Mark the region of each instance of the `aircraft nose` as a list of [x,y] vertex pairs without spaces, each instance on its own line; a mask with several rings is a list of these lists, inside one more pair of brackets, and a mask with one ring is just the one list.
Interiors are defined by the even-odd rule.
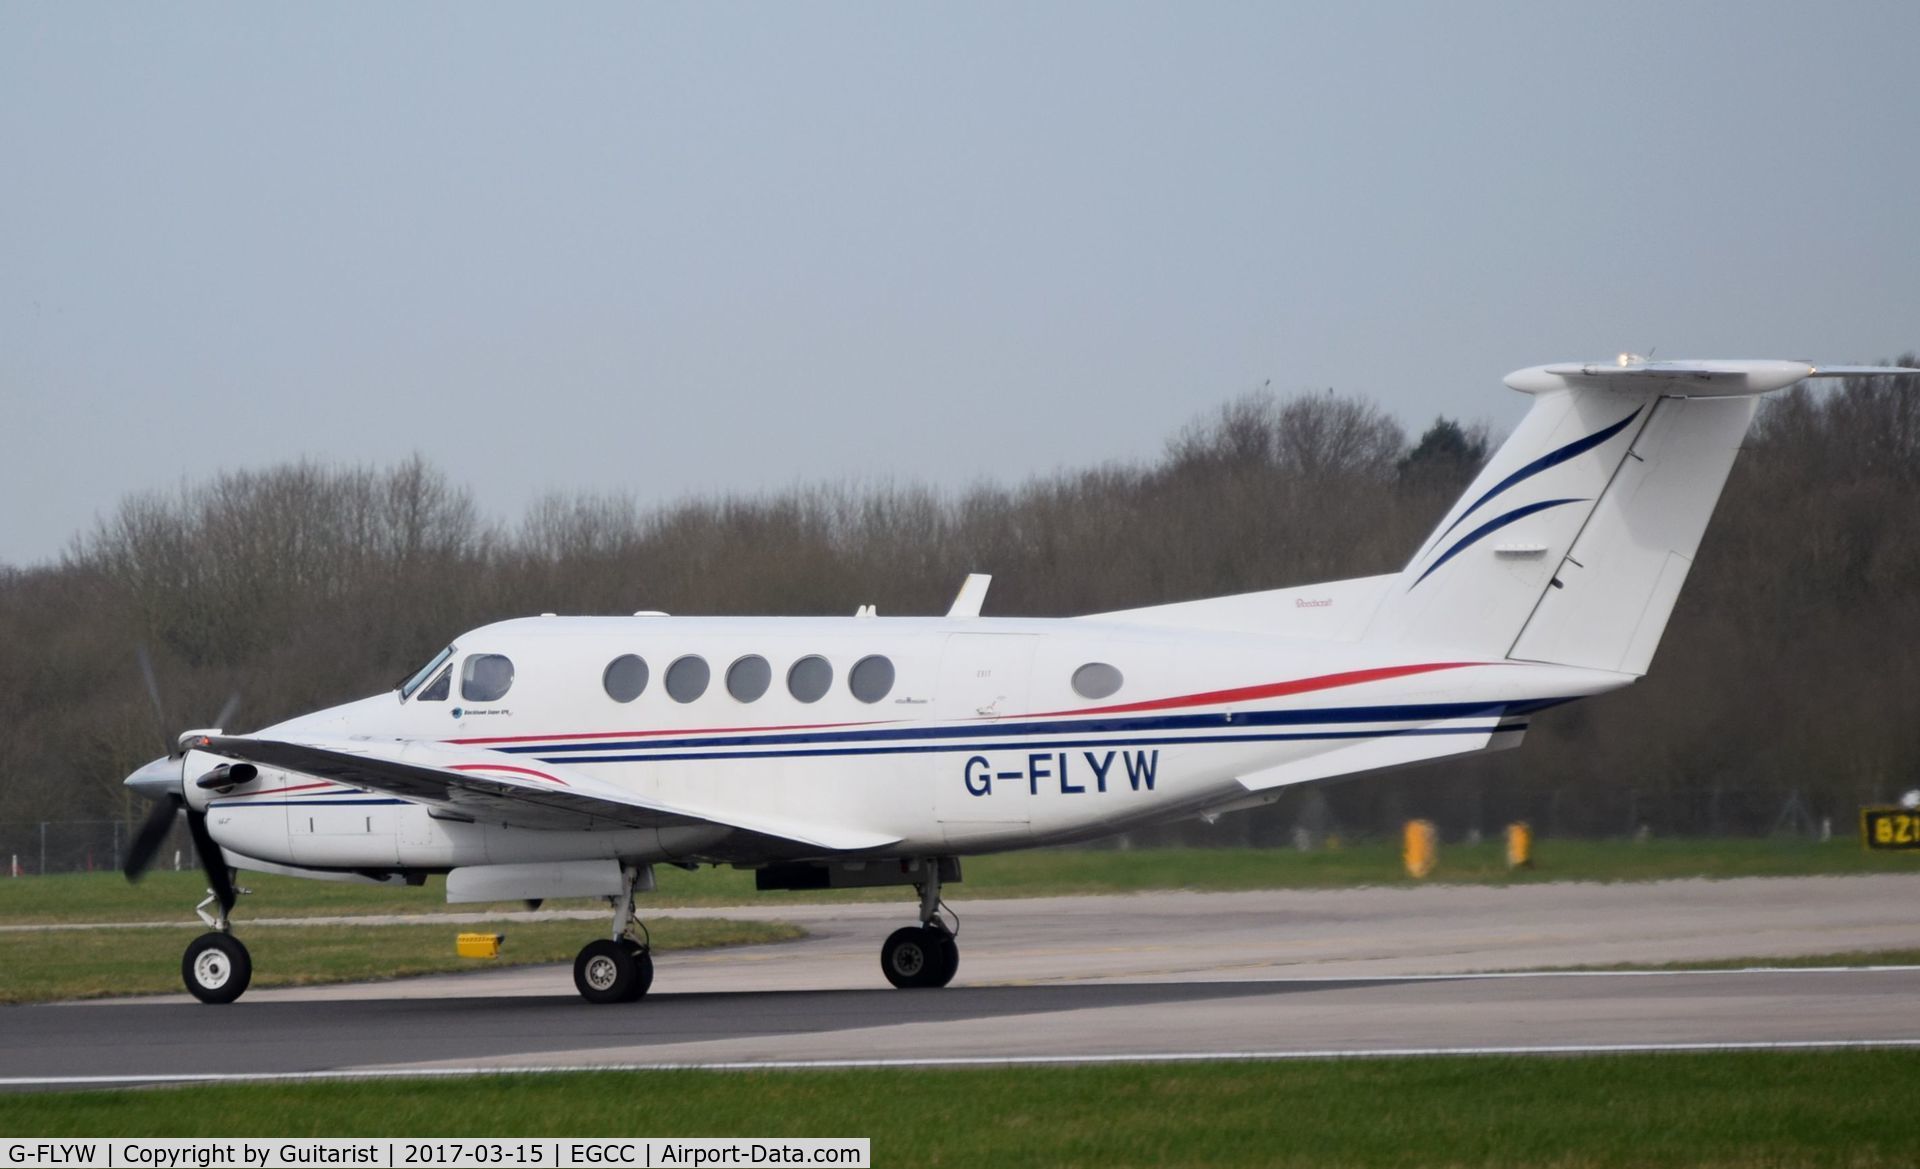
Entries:
[[163,756],[147,763],[124,779],[124,784],[149,800],[161,800],[183,791],[184,758],[174,759]]

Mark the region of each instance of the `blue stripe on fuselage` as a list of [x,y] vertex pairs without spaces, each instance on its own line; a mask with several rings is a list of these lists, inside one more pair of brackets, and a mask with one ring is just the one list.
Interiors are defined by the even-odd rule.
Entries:
[[1105,734],[1208,729],[1231,726],[1291,726],[1391,722],[1429,722],[1468,718],[1495,718],[1528,714],[1575,699],[1567,697],[1534,700],[1224,712],[1102,718],[1064,718],[1039,721],[908,726],[775,734],[739,734],[683,738],[665,737],[525,744],[490,748],[501,753],[537,755],[546,762],[565,763],[569,755],[710,748],[905,742],[951,739],[998,738],[1054,734]]
[[580,766],[605,763],[759,759],[791,759],[925,753],[966,753],[997,751],[1157,747],[1295,741],[1348,740],[1428,735],[1484,734],[1527,729],[1526,724],[1493,724],[1472,726],[1220,735],[1193,735],[1176,738],[1079,739],[1069,740],[1027,738],[1002,742],[942,744],[915,743],[880,746],[822,747],[794,750],[675,751],[623,755],[542,757],[544,762]]

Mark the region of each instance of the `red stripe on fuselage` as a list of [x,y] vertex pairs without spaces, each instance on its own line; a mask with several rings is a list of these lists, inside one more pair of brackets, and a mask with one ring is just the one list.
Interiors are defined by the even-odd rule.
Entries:
[[[1023,719],[1156,711],[1269,699],[1447,670],[1508,663],[1467,661],[1430,663],[1371,668],[1271,683],[1113,705],[1012,715],[989,716],[975,721],[1019,721]],[[687,729],[668,729],[457,739],[445,742],[461,745],[540,742],[549,743],[670,736],[690,736],[765,732],[823,730],[890,725],[909,720],[874,720],[853,722]],[[476,769],[479,765],[469,765],[462,770]]]
[[524,775],[565,786],[570,786],[562,779],[536,770],[514,766],[486,763],[477,763],[473,764],[454,764],[450,769],[463,772],[500,772]]
[[1261,700],[1421,674],[1491,664],[1483,662],[1441,662],[1365,669],[1259,685],[1211,691],[1196,694],[1105,706],[1010,717],[1025,718],[1143,712]]
[[341,786],[329,781],[322,781],[313,783],[245,793],[225,798],[235,800],[267,795],[282,795],[293,792]]

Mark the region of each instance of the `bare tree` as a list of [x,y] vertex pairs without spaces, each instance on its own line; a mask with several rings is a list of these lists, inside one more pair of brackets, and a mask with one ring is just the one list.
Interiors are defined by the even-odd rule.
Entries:
[[[1439,419],[1412,446],[1395,420],[1364,399],[1320,393],[1238,397],[1175,434],[1160,457],[945,493],[910,484],[839,482],[766,493],[651,503],[618,493],[547,497],[504,532],[484,523],[467,493],[417,456],[389,469],[301,464],[220,475],[173,493],[133,496],[76,541],[56,566],[0,572],[0,704],[11,720],[0,750],[0,820],[135,814],[117,780],[157,751],[163,738],[133,660],[136,645],[151,651],[173,731],[207,718],[238,690],[246,726],[382,689],[464,627],[529,612],[846,613],[867,602],[889,613],[941,612],[964,572],[995,572],[992,613],[1057,616],[1396,570],[1487,457],[1487,431]],[[1915,785],[1920,747],[1910,696],[1920,692],[1920,661],[1897,648],[1920,640],[1920,398],[1880,378],[1855,378],[1836,390],[1797,390],[1767,404],[1736,467],[1650,677],[1627,692],[1535,718],[1530,748],[1287,797],[1265,812],[1144,833],[1158,840],[1273,843],[1297,817],[1366,831],[1404,813],[1432,817],[1451,833],[1525,817],[1553,832],[1767,831],[1787,798],[1844,824],[1853,806]]]

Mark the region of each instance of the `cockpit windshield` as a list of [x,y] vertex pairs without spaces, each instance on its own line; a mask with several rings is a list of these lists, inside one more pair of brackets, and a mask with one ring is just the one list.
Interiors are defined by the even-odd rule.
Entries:
[[409,697],[443,664],[456,653],[456,647],[448,646],[437,654],[432,660],[400,685],[399,691],[402,701]]

